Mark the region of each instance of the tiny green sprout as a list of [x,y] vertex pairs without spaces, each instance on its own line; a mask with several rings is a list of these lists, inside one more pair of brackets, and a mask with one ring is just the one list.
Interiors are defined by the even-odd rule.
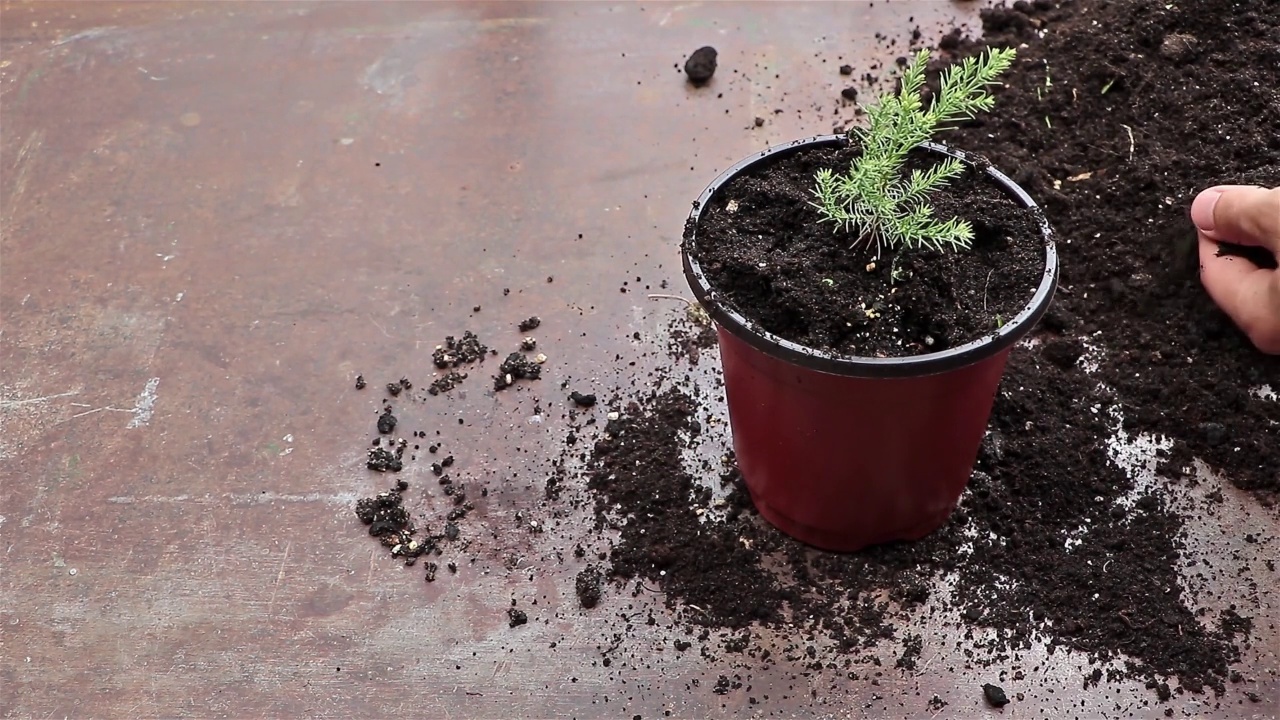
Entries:
[[822,282],[829,286],[834,286],[834,280],[830,278],[823,278]]
[[995,319],[997,328],[1000,329],[1006,324],[1002,316],[998,314]]
[[1052,129],[1052,125],[1049,116],[1046,115],[1044,118],[1046,126],[1050,129]]
[[1101,94],[1103,95],[1107,94],[1112,87],[1116,80],[1116,78],[1112,78],[1103,86],[1101,90]]
[[929,52],[921,49],[904,71],[897,94],[886,93],[865,109],[870,126],[850,131],[860,142],[861,154],[851,162],[848,172],[840,175],[827,168],[817,172],[814,194],[821,220],[835,225],[836,230],[856,230],[862,239],[875,246],[878,255],[882,247],[909,249],[957,250],[970,248],[974,235],[972,225],[960,219],[939,220],[926,200],[930,194],[964,173],[964,164],[956,158],[948,158],[930,168],[913,170],[908,176],[903,170],[911,151],[934,135],[942,125],[992,109],[995,100],[986,90],[1011,65],[1017,52],[1012,49],[992,49],[979,57],[970,57],[944,71],[939,91],[927,109],[921,98]]

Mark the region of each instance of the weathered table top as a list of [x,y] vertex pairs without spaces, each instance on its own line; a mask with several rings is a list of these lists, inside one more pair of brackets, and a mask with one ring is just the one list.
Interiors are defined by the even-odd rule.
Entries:
[[[486,558],[484,537],[501,537],[521,505],[535,505],[560,435],[528,418],[569,377],[611,382],[664,361],[662,327],[673,306],[646,299],[641,286],[681,288],[676,241],[690,202],[717,172],[750,152],[852,119],[835,69],[842,57],[859,69],[900,53],[914,25],[929,36],[977,13],[975,4],[899,0],[835,4],[359,3],[4,4],[0,36],[0,169],[4,199],[0,291],[0,709],[6,716],[409,716],[440,717],[720,715],[921,716],[934,692],[949,702],[942,716],[992,715],[974,689],[982,673],[889,673],[882,687],[851,681],[836,693],[786,666],[754,675],[758,706],[689,682],[726,672],[694,654],[661,653],[662,637],[628,633],[626,673],[596,662],[623,603],[664,613],[657,598],[608,597],[596,613],[577,610],[570,573],[536,535]],[[533,313],[545,319],[539,337],[551,357],[541,385],[495,396],[480,383],[402,410],[402,423],[440,435],[471,474],[507,474],[512,489],[482,513],[476,563],[433,585],[387,558],[351,514],[354,501],[387,485],[362,467],[377,396],[350,387],[358,371],[375,383],[427,375],[432,348],[466,327],[494,337]],[[1061,652],[1044,660],[1042,684],[1007,716],[1163,717],[1141,686],[1080,689],[1080,658]],[[1278,712],[1276,575],[1259,575],[1268,585],[1253,595],[1254,645],[1243,660],[1265,702],[1223,697],[1221,716],[1272,717]],[[1229,489],[1219,513],[1191,523],[1191,545],[1226,564],[1257,561],[1238,552],[1244,531],[1278,534],[1275,519]],[[690,89],[674,66],[702,44],[718,45],[722,67],[710,88]],[[926,621],[924,659],[935,668],[964,664],[939,621]],[[514,632],[503,613],[514,596],[544,613]],[[1188,695],[1173,704],[1180,716],[1214,700]],[[404,472],[413,483],[430,477],[420,462]],[[898,50],[877,47],[877,34],[896,41]]]

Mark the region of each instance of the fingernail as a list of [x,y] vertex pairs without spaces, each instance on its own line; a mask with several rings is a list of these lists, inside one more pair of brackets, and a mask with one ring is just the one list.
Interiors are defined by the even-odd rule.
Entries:
[[1211,188],[1203,191],[1194,199],[1191,209],[1191,219],[1198,229],[1204,232],[1212,232],[1214,228],[1214,210],[1222,194],[1221,189]]

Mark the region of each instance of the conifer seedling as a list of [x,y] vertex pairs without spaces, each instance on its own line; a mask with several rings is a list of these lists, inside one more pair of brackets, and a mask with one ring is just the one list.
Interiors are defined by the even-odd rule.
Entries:
[[939,91],[926,110],[921,97],[929,52],[922,49],[905,69],[897,94],[887,93],[866,109],[869,126],[851,131],[861,145],[861,152],[844,175],[825,168],[817,173],[814,204],[823,220],[835,224],[838,230],[854,231],[876,248],[905,249],[957,250],[970,248],[974,236],[971,224],[959,218],[939,220],[927,201],[929,194],[959,176],[965,170],[962,161],[950,157],[927,169],[903,173],[910,152],[920,144],[931,139],[940,126],[993,108],[994,100],[987,90],[1012,63],[1017,53],[1012,49],[992,49],[980,56],[967,58],[943,72]]

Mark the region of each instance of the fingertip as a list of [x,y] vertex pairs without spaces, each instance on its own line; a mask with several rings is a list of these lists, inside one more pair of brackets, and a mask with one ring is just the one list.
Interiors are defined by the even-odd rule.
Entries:
[[1192,221],[1199,230],[1205,233],[1213,233],[1215,225],[1214,211],[1218,202],[1222,195],[1224,189],[1220,186],[1206,189],[1197,195],[1192,204],[1190,213]]

